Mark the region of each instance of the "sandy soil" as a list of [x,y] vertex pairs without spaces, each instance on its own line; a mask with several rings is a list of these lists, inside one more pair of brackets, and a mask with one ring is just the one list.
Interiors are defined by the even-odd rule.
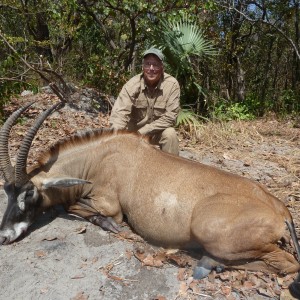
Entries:
[[[47,300],[72,299],[80,300],[89,299],[155,299],[159,300],[180,299],[292,299],[287,288],[296,274],[280,277],[273,274],[253,273],[241,271],[227,271],[220,274],[214,272],[206,279],[196,281],[191,277],[194,260],[189,253],[170,251],[153,247],[132,233],[124,223],[125,235],[110,234],[85,221],[66,214],[60,206],[42,215],[23,238],[10,245],[0,247],[0,299],[43,299]],[[185,132],[181,131],[180,155],[189,159],[195,160],[251,178],[264,184],[289,207],[295,220],[297,231],[300,235],[300,195],[299,191],[300,181],[300,136],[299,129],[293,127],[293,122],[280,122],[272,118],[250,122],[234,122],[217,125],[207,124],[202,127],[197,141],[188,136]],[[107,117],[102,115],[96,116],[64,108],[61,112],[54,114],[41,129],[34,143],[30,156],[29,163],[33,162],[41,149],[49,145],[62,136],[69,135],[81,128],[107,126]],[[43,104],[32,109],[23,123],[17,125],[12,133],[11,150],[13,157],[25,130],[30,125],[30,119],[38,113],[43,105],[55,101],[47,95],[39,97]],[[5,210],[6,198],[1,188],[0,193],[0,219]]]

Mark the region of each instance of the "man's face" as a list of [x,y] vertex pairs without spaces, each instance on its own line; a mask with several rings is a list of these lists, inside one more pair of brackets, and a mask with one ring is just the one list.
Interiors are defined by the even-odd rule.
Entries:
[[151,87],[155,87],[158,83],[162,75],[164,70],[162,61],[155,55],[151,54],[149,54],[144,58],[143,63],[143,71],[145,80],[147,85]]

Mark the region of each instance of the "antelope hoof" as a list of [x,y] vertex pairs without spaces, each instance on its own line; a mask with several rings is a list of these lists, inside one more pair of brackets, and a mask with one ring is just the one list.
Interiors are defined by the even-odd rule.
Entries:
[[205,256],[203,256],[197,264],[195,268],[194,267],[194,271],[193,275],[194,279],[202,279],[206,277],[211,271],[214,267],[213,260]]
[[0,236],[0,245],[4,245],[6,240],[6,237],[4,237]]
[[298,274],[295,280],[289,287],[290,294],[297,299],[300,299],[300,274]]
[[100,226],[103,230],[110,231],[114,233],[117,233],[121,231],[117,223],[110,217],[105,217],[101,215],[97,215],[89,218],[89,221],[94,224]]

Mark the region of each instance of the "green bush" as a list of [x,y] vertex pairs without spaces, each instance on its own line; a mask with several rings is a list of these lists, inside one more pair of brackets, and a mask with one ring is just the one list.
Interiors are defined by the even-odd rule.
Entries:
[[241,103],[239,103],[227,104],[223,102],[215,106],[215,107],[211,114],[212,118],[215,119],[222,121],[239,120],[251,120],[255,118],[254,114],[251,113],[246,105]]
[[[286,90],[284,90],[282,91],[278,101],[277,104],[276,110],[284,114],[293,114],[298,112],[299,114],[300,109],[299,94],[297,98],[297,96],[295,91],[290,89]],[[298,101],[297,99],[298,97]]]

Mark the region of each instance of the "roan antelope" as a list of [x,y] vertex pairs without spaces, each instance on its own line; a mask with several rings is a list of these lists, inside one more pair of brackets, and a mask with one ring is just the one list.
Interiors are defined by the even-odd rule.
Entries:
[[[279,248],[277,243],[285,237],[288,228],[299,259],[300,253],[299,246],[291,214],[282,202],[273,196],[261,185],[251,180],[199,163],[165,153],[151,146],[145,137],[125,131],[115,133],[110,130],[95,130],[75,135],[58,143],[39,157],[37,166],[26,168],[28,154],[33,139],[42,123],[50,113],[59,107],[59,102],[40,115],[24,138],[20,147],[15,166],[11,164],[8,148],[9,133],[16,120],[31,104],[26,105],[15,112],[7,119],[0,132],[0,166],[5,179],[4,188],[8,198],[8,204],[0,228],[0,244],[7,244],[16,240],[29,226],[40,212],[53,205],[62,204],[68,212],[82,217],[107,230],[118,232],[118,226],[124,214],[134,230],[148,241],[166,247],[184,247],[196,242],[204,254],[194,271],[194,277],[202,278],[208,275],[213,268],[221,266],[252,270],[260,270],[282,274],[298,272],[300,265],[293,255]],[[292,294],[299,296],[299,274],[291,287]]]

